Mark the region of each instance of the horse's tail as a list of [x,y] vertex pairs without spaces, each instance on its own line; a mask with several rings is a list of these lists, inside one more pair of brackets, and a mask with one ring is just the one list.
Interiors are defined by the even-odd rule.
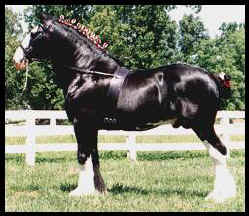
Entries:
[[217,84],[219,90],[219,94],[220,98],[225,99],[226,99],[230,98],[232,94],[231,88],[231,84],[230,82],[231,78],[228,74],[227,76],[223,71],[222,73],[216,74],[214,74],[215,80]]

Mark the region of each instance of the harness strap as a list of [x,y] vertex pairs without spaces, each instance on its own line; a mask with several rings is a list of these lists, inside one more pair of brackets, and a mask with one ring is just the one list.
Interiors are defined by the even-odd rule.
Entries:
[[119,94],[125,80],[129,72],[129,70],[123,67],[122,66],[119,70],[115,71],[114,75],[115,76],[111,79],[109,88],[107,93],[107,97],[110,98],[110,107],[109,105],[110,112],[114,112],[112,111],[115,110],[116,107]]
[[[117,103],[120,92],[123,86],[128,74],[129,74],[129,70],[123,67],[122,67],[114,73],[115,77],[112,78],[110,82],[110,85],[108,90],[107,95],[108,100],[106,104],[108,104],[108,105],[105,110],[103,118],[104,128],[107,129],[114,129],[118,127],[119,124],[120,126],[120,120],[118,116],[117,107]],[[117,75],[120,78],[116,78]]]
[[90,70],[83,69],[78,67],[70,66],[62,65],[64,66],[60,66],[58,67],[63,67],[71,70],[80,72],[84,74],[89,74],[103,76],[116,78],[118,79],[122,77],[120,77],[114,73],[115,74],[111,74],[103,72]]

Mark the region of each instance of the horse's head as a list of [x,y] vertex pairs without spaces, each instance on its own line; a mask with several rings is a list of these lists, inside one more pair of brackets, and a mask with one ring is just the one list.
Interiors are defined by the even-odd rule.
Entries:
[[13,57],[14,62],[16,69],[20,70],[24,70],[30,62],[37,60],[46,59],[48,58],[48,49],[50,44],[49,41],[50,39],[49,34],[52,30],[53,32],[53,19],[46,16],[47,15],[42,15],[41,24],[33,28],[31,32],[28,33],[21,43],[21,45],[17,48]]
[[33,29],[24,39],[16,51],[13,58],[15,66],[17,70],[24,70],[31,61],[38,60],[42,60],[46,59],[51,60],[51,63],[57,68],[61,66],[74,66],[92,70],[93,69],[112,73],[120,66],[112,57],[108,55],[104,49],[108,46],[107,42],[102,44],[100,37],[96,35],[85,26],[79,23],[75,25],[76,21],[74,18],[73,20],[65,19],[62,14],[59,19],[44,15],[42,15],[40,24]]

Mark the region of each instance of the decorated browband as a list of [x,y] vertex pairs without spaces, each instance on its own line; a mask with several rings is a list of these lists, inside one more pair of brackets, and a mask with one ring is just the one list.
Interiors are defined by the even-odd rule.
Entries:
[[61,15],[58,21],[61,23],[71,27],[77,30],[78,30],[78,32],[82,34],[92,41],[97,47],[103,50],[110,44],[106,43],[106,42],[101,45],[102,42],[101,41],[100,37],[93,32],[85,26],[80,23],[77,23],[75,26],[76,20],[77,19],[71,19],[73,20],[68,19],[64,19],[64,17],[65,16]]

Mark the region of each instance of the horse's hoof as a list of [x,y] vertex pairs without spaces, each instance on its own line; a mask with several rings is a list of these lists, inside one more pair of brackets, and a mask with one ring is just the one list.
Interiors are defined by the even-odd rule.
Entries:
[[96,193],[96,191],[95,190],[91,191],[93,190],[88,190],[88,191],[80,189],[81,188],[76,188],[76,189],[70,192],[69,195],[71,197],[80,197],[88,195],[95,195]]
[[217,203],[221,203],[226,201],[226,200],[230,198],[234,198],[236,195],[236,193],[232,193],[230,194],[224,193],[217,191],[213,191],[209,193],[205,199],[206,200],[212,200]]

